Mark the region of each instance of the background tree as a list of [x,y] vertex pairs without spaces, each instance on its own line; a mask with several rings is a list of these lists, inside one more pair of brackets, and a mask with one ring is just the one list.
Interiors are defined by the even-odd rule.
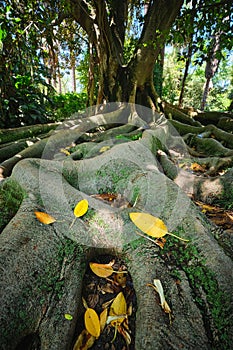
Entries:
[[187,78],[190,65],[201,65],[205,64],[206,68],[206,81],[203,92],[203,98],[199,108],[203,109],[206,101],[209,89],[208,87],[211,80],[217,70],[218,65],[221,59],[225,59],[226,52],[229,53],[232,47],[231,40],[232,25],[231,23],[232,5],[230,1],[217,1],[213,3],[212,1],[206,1],[204,5],[202,1],[195,1],[197,0],[189,2],[182,7],[182,10],[176,21],[172,31],[171,32],[170,41],[176,46],[180,47],[178,59],[185,61],[185,67],[180,90],[179,105],[182,106],[184,94],[185,85]]

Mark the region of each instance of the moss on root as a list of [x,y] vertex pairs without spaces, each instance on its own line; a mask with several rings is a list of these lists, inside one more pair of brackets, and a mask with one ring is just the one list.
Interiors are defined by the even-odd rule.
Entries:
[[[160,256],[172,269],[172,275],[177,280],[181,280],[179,271],[184,271],[188,279],[191,288],[193,292],[193,298],[195,302],[202,314],[204,324],[210,340],[212,344],[212,349],[229,349],[230,347],[228,336],[229,326],[229,311],[230,305],[228,296],[223,293],[220,288],[214,274],[206,265],[204,260],[200,255],[197,249],[194,245],[184,243],[175,238],[170,237],[165,244],[164,249],[160,251]],[[181,235],[183,231],[181,232],[177,232],[177,235]]]
[[0,189],[0,210],[1,214],[0,219],[0,233],[8,223],[15,215],[19,208],[23,200],[26,196],[26,193],[18,183],[14,180],[10,179],[7,179],[1,184]]

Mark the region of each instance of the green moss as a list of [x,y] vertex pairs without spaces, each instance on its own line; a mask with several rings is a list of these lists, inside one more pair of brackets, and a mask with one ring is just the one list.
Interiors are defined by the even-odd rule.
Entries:
[[57,299],[61,299],[64,293],[63,293],[65,281],[61,278],[60,273],[64,267],[63,264],[68,265],[72,263],[73,259],[77,256],[82,256],[83,251],[83,247],[75,242],[67,238],[65,238],[58,248],[58,249],[53,258],[54,263],[47,266],[43,272],[38,274],[36,284],[37,287],[40,292],[41,298],[40,303],[43,304],[45,296],[49,293],[53,293]]
[[16,181],[9,178],[9,179],[5,180],[1,186],[0,189],[0,214],[1,212],[0,221],[0,233],[3,229],[13,217],[14,217],[18,210],[23,200],[26,196],[26,193]]
[[[212,349],[229,349],[227,334],[230,326],[229,323],[229,310],[228,310],[230,303],[229,299],[220,289],[217,281],[213,272],[207,267],[203,258],[201,258],[197,248],[192,244],[186,244],[173,237],[169,237],[163,249],[159,253],[160,258],[173,267],[173,277],[180,279],[179,271],[183,269],[188,279],[193,293],[193,297],[197,305],[202,313],[203,319],[207,329],[211,329],[208,313],[210,309],[212,319],[214,324],[214,330],[217,334],[210,334],[212,342]],[[181,237],[184,233],[181,228],[179,232],[173,232]],[[203,291],[204,291],[206,296],[206,300],[203,300]]]
[[120,160],[118,159],[116,160],[109,161],[107,165],[102,167],[95,173],[96,179],[96,183],[99,193],[121,193],[125,188],[129,178],[134,172],[138,171],[138,167],[134,164],[130,162],[130,167],[126,160]]
[[233,190],[232,188],[228,188],[221,194],[221,198],[217,199],[213,202],[213,204],[221,206],[223,208],[228,210],[232,210],[233,208]]

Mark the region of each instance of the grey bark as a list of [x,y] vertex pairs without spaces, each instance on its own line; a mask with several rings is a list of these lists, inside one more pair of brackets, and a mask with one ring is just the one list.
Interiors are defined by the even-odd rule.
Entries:
[[[34,335],[40,345],[38,349],[47,350],[71,349],[76,323],[82,309],[81,298],[82,279],[88,262],[101,253],[116,254],[126,260],[129,270],[132,275],[137,298],[136,329],[135,348],[139,350],[170,349],[210,349],[215,341],[214,336],[216,329],[210,314],[211,306],[208,302],[207,291],[201,287],[200,296],[205,310],[205,314],[193,296],[194,288],[187,270],[196,260],[191,258],[185,263],[175,267],[161,252],[159,247],[140,237],[139,245],[134,225],[129,219],[129,211],[144,211],[161,218],[166,224],[170,232],[178,231],[179,235],[190,240],[189,245],[198,250],[200,261],[205,258],[205,267],[212,271],[217,282],[219,290],[225,292],[229,299],[225,299],[229,312],[226,316],[228,345],[233,343],[231,321],[233,262],[219,245],[212,233],[213,228],[180,188],[163,174],[156,159],[157,154],[161,147],[165,150],[176,148],[177,142],[182,147],[183,141],[171,133],[171,126],[158,115],[155,122],[148,120],[151,129],[145,130],[140,140],[114,145],[109,141],[110,148],[105,152],[93,154],[75,162],[69,157],[62,161],[42,159],[23,159],[14,167],[11,178],[16,180],[28,193],[18,212],[3,231],[0,237],[1,281],[1,349],[8,350],[15,349],[25,336]],[[116,208],[91,196],[101,191],[106,192],[111,190],[121,194],[133,205],[136,191],[138,195],[134,208]],[[172,308],[173,318],[172,325],[161,308],[152,289],[145,285],[153,282],[154,278],[159,278],[163,284],[167,301]],[[89,206],[96,214],[88,219],[77,219],[74,225],[70,227],[73,217],[73,207],[82,198],[88,199]],[[33,210],[44,210],[58,219],[53,225],[45,225],[36,220]],[[172,274],[173,268],[179,269],[180,281],[178,285]],[[73,315],[73,321],[67,321],[64,317],[65,312]],[[45,146],[50,150],[55,138]],[[52,152],[56,156],[56,143]],[[167,236],[167,245],[171,238]],[[184,254],[187,247],[183,246]]]

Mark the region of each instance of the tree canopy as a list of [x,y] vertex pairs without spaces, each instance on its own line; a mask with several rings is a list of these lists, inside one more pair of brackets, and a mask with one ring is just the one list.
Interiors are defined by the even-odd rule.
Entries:
[[[6,0],[0,10],[0,52],[1,98],[0,111],[2,116],[1,125],[6,126],[45,122],[49,117],[45,106],[54,88],[61,91],[61,73],[69,68],[73,68],[73,85],[75,90],[75,68],[79,54],[86,55],[87,62],[86,69],[87,80],[88,105],[114,101],[134,102],[158,109],[157,97],[160,92],[161,78],[153,72],[156,62],[161,62],[165,45],[171,43],[179,48],[179,58],[186,61],[183,83],[184,86],[190,65],[206,63],[206,92],[208,92],[210,81],[218,68],[220,60],[227,56],[232,45],[231,37],[232,27],[232,6],[231,1],[177,1],[144,1],[114,0],[101,2],[72,0],[68,1],[32,1],[22,2]],[[181,92],[180,105],[183,98]],[[203,98],[203,109],[205,103]]]

